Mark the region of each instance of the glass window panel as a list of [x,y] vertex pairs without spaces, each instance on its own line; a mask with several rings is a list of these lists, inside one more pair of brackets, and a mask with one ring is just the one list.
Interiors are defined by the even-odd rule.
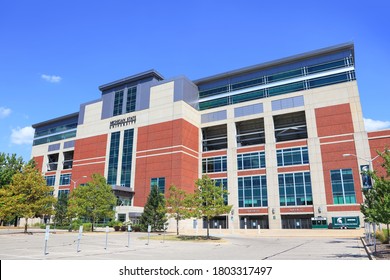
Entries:
[[111,134],[110,152],[109,156],[108,173],[107,179],[107,183],[111,185],[115,185],[116,183],[117,178],[118,162],[119,150],[120,132],[119,131]]
[[113,116],[116,116],[122,114],[123,99],[123,95],[124,91],[123,90],[115,92],[115,96],[113,112]]
[[273,87],[269,88],[268,91],[269,96],[274,96],[291,92],[302,90],[304,89],[304,83],[302,82],[295,82],[297,83],[292,83],[290,84]]
[[248,155],[244,155],[243,159],[243,163],[244,169],[251,169],[251,165],[250,156]]
[[231,85],[232,90],[237,90],[242,88],[253,87],[253,86],[260,85],[264,83],[263,78],[258,78],[253,80],[247,81],[236,83]]
[[356,203],[356,196],[354,188],[354,184],[352,172],[352,169],[342,169],[338,170],[331,170],[331,179],[332,189],[334,204],[352,204]]
[[346,63],[344,59],[340,59],[342,60],[339,60],[322,64],[318,65],[311,66],[307,67],[307,71],[309,75],[310,74],[324,71],[332,69],[340,68],[346,66]]
[[261,161],[260,166],[261,168],[265,168],[266,165],[265,160],[265,152],[260,152],[260,163]]
[[208,101],[200,102],[199,104],[199,108],[200,110],[204,110],[218,107],[223,106],[225,106],[229,104],[228,99],[228,97],[225,97],[221,98]]
[[231,100],[232,104],[240,103],[243,102],[257,99],[264,98],[266,97],[265,90],[261,90],[250,92],[248,92],[241,94],[231,96]]
[[203,98],[209,96],[211,96],[223,93],[228,92],[229,88],[228,86],[221,86],[223,87],[213,88],[215,89],[204,90],[199,92],[199,98]]
[[278,150],[277,153],[277,165],[280,166],[284,166],[283,157],[282,151],[280,150]]
[[251,168],[259,168],[260,166],[259,159],[259,155],[257,152],[256,154],[252,154],[251,157]]
[[247,177],[238,177],[238,189],[239,203],[239,207],[261,207],[267,206],[266,178],[266,176],[252,176]]
[[238,155],[237,158],[237,160],[238,170],[242,170],[243,169],[243,165],[242,160],[243,156],[242,155]]

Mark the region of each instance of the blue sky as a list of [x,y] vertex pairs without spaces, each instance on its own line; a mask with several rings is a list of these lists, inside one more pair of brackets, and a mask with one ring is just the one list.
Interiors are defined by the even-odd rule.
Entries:
[[26,160],[30,158],[33,130],[30,125],[78,111],[81,103],[97,99],[101,96],[97,86],[150,69],[155,69],[167,78],[184,75],[192,80],[236,69],[346,42],[355,42],[356,72],[364,116],[369,130],[390,127],[389,103],[390,85],[389,81],[390,49],[389,15],[390,7],[389,1],[334,1],[259,1],[251,0],[229,1],[152,1],[91,1],[3,0],[0,5],[0,152],[15,153]]

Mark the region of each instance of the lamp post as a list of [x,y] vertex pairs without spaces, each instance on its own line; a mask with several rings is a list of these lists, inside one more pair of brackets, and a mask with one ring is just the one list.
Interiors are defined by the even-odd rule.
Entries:
[[373,161],[379,157],[381,155],[378,155],[371,159],[368,159],[360,157],[354,154],[343,154],[343,157],[347,157],[352,156],[365,161],[369,163],[369,171],[373,171]]
[[[377,158],[381,156],[381,154],[379,154],[373,158],[369,159],[360,157],[354,154],[352,154],[346,153],[348,154],[343,154],[343,157],[347,157],[352,156],[364,161],[368,162],[369,166],[369,170],[367,171],[374,171],[373,166],[373,161],[377,159]],[[370,180],[372,180],[371,183],[375,183],[373,181],[370,177]],[[384,152],[388,151],[389,150],[385,150]]]
[[84,176],[81,177],[76,180],[74,180],[70,179],[71,182],[73,182],[73,189],[77,188],[76,187],[76,183],[83,178],[87,178],[88,177],[84,175]]

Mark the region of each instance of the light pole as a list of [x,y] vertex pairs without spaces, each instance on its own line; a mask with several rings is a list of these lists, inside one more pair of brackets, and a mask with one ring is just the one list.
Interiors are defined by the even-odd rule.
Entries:
[[[378,158],[382,154],[379,154],[373,158],[369,159],[363,158],[358,156],[354,154],[343,154],[343,157],[347,157],[352,156],[365,161],[368,162],[369,166],[369,170],[367,171],[374,171],[373,166],[373,161]],[[371,222],[369,225],[369,230],[368,234],[366,232],[366,236],[368,235],[369,237],[369,241],[370,245],[372,242],[371,227]],[[373,180],[369,175],[368,179],[369,181],[367,182],[369,188],[372,187],[372,186],[374,182]],[[376,230],[376,224],[374,221],[373,226],[373,234],[375,234]],[[376,251],[376,238],[374,238],[374,243],[375,253]],[[387,150],[383,151],[386,152]]]
[[378,155],[371,159],[368,159],[360,157],[354,154],[343,154],[343,157],[347,157],[352,156],[365,161],[369,163],[369,171],[373,171],[373,161],[379,157],[381,155]]
[[[344,154],[343,153],[343,157],[347,157],[352,156],[362,160],[368,162],[369,166],[369,170],[367,171],[374,171],[373,165],[373,161],[377,159],[377,158],[381,156],[381,154],[382,154],[388,151],[387,148],[383,153],[379,154],[373,158],[369,159],[360,157],[354,154],[348,154],[350,153]],[[370,176],[371,183],[370,181],[372,187],[373,182],[374,183]]]
[[81,177],[76,180],[74,180],[70,179],[71,183],[72,181],[74,185],[73,184],[73,189],[77,188],[76,187],[76,183],[83,178],[87,178],[88,177],[84,175],[84,176]]

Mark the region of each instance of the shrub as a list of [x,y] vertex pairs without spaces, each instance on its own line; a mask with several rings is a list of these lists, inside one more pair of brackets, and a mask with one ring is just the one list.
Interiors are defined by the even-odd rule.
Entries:
[[141,231],[141,226],[138,224],[133,224],[132,227],[132,231],[137,232]]
[[93,230],[92,229],[92,223],[84,223],[82,224],[83,226],[83,231],[85,232]]
[[83,224],[81,220],[79,219],[75,219],[77,220],[73,220],[71,224],[71,229],[76,231],[80,229],[78,228]]
[[123,224],[119,221],[115,220],[111,220],[108,224],[109,227],[121,226]]
[[383,244],[388,244],[389,242],[387,231],[387,229],[384,229],[380,231],[378,230],[376,233],[376,238],[380,240],[379,241]]
[[381,230],[376,231],[376,237],[382,244],[389,243],[389,241],[387,237],[388,237],[387,234],[387,230],[385,229]]

